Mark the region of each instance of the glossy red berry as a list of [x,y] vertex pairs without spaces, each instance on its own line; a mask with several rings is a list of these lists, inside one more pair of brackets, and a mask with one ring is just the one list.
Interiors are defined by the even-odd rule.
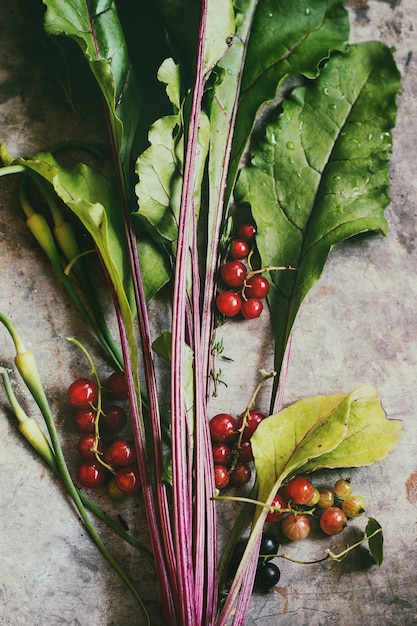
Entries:
[[214,464],[219,464],[224,466],[229,467],[232,461],[232,450],[227,444],[218,442],[213,444],[212,451]]
[[78,480],[83,487],[90,488],[97,488],[103,485],[106,479],[107,475],[106,468],[102,464],[97,461],[95,462],[91,461],[87,461],[80,464],[78,471]]
[[224,291],[217,296],[216,301],[216,305],[218,312],[227,317],[233,317],[237,315],[240,311],[242,306],[242,300],[241,296],[237,293],[232,291]]
[[220,490],[226,488],[229,484],[229,472],[227,467],[219,464],[214,466],[214,475],[215,487]]
[[244,223],[239,227],[238,232],[238,236],[245,241],[249,242],[253,240],[256,234],[257,230],[255,225],[251,223]]
[[248,255],[250,251],[250,247],[248,243],[241,239],[234,239],[231,244],[230,251],[229,253],[232,258],[236,260],[240,260],[245,259]]
[[99,439],[96,446],[96,438],[94,433],[86,433],[80,437],[77,444],[77,448],[80,455],[84,460],[93,460],[97,458],[95,452],[102,452],[103,448],[102,441]]
[[95,382],[87,378],[79,378],[71,383],[67,392],[68,400],[71,405],[77,408],[89,408],[97,403],[98,397],[98,388]]
[[328,535],[335,535],[340,533],[346,525],[347,521],[347,517],[345,513],[338,507],[330,507],[325,509],[320,517],[320,522],[319,520],[320,527],[323,532]]
[[263,310],[263,304],[261,300],[257,298],[252,298],[252,297],[242,302],[241,311],[242,316],[246,319],[254,319],[258,318],[261,314]]
[[322,488],[320,489],[319,490],[319,499],[317,503],[318,507],[322,509],[327,509],[333,506],[334,504],[334,491],[328,488]]
[[292,513],[290,513],[282,519],[281,525],[281,529],[285,537],[286,537],[292,541],[297,541],[305,539],[309,535],[311,528],[311,524],[310,520],[306,515],[300,514],[295,515]]
[[231,485],[236,486],[242,486],[246,484],[250,481],[251,475],[251,471],[250,467],[246,464],[238,463],[234,469],[230,473],[229,477]]
[[125,410],[121,407],[117,405],[110,405],[105,408],[104,412],[100,415],[99,422],[100,430],[108,434],[115,434],[122,430],[126,426],[127,422],[127,415]]
[[286,488],[287,493],[290,500],[297,504],[304,505],[308,503],[312,499],[314,495],[314,487],[310,481],[306,478],[301,476],[295,476],[287,483]]
[[[281,494],[277,493],[273,499],[271,503],[272,506],[277,507],[277,509],[287,509],[287,503]],[[277,510],[273,512],[269,512],[266,518],[266,521],[271,523],[276,522],[280,520],[285,516],[285,512]]]
[[236,260],[232,260],[225,263],[221,268],[221,277],[225,284],[229,286],[234,288],[243,286],[245,278],[247,273],[247,269],[245,265],[240,261]]
[[233,441],[237,435],[237,424],[235,419],[229,414],[223,413],[219,413],[211,419],[209,424],[210,434],[213,441],[224,443]]
[[117,488],[123,493],[131,495],[137,493],[140,487],[140,480],[139,473],[137,465],[130,465],[132,466],[123,467],[118,470],[114,478]]
[[106,389],[110,392],[113,399],[121,401],[128,399],[128,386],[126,378],[125,372],[121,371],[116,371],[111,374],[108,378],[106,384]]
[[248,440],[242,440],[241,444],[240,445],[238,456],[238,461],[245,464],[250,463],[254,459],[253,455],[251,442]]
[[128,466],[133,464],[136,459],[136,449],[132,443],[125,439],[118,439],[111,444],[106,452],[106,459],[109,459],[109,464],[116,468]]
[[74,416],[74,424],[76,428],[79,432],[88,433],[94,433],[95,429],[95,421],[97,416],[97,412],[90,408],[86,408],[77,410]]
[[262,299],[266,297],[269,293],[270,289],[270,285],[268,280],[263,276],[259,274],[255,274],[247,279],[245,285],[245,294],[247,298],[255,298]]
[[245,421],[245,426],[243,432],[243,437],[245,440],[249,440],[263,419],[265,419],[265,415],[259,411],[255,409],[250,409],[249,411],[241,415],[238,420],[237,425],[238,429],[240,429]]

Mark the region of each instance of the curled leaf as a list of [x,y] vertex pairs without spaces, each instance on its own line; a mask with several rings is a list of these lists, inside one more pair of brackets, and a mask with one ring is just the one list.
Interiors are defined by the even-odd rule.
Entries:
[[402,435],[402,423],[397,420],[388,420],[381,406],[377,393],[374,388],[368,385],[362,385],[347,395],[339,394],[328,396],[319,396],[301,400],[264,420],[258,427],[251,440],[259,487],[258,499],[267,502],[274,494],[283,480],[291,474],[309,472],[321,468],[353,467],[367,465],[380,460],[394,448]]

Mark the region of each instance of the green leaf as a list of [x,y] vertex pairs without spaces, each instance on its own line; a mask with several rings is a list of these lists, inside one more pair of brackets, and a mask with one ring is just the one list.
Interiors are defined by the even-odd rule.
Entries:
[[342,442],[338,445],[337,449],[328,454],[324,453],[319,457],[306,463],[299,471],[308,472],[323,468],[337,468],[366,466],[382,459],[395,448],[402,435],[403,427],[401,420],[388,419],[378,397],[377,391],[369,385],[363,385],[359,388],[360,394],[351,402],[347,433]]
[[64,35],[76,41],[83,53],[105,99],[108,111],[117,153],[127,180],[129,180],[129,167],[130,149],[133,141],[142,104],[142,96],[139,91],[132,69],[123,32],[117,12],[116,3],[111,0],[42,0],[47,7],[44,20],[46,32],[53,35]]
[[342,0],[312,0],[307,7],[305,2],[301,0],[286,1],[282,0],[244,0],[236,6],[238,24],[248,25],[249,39],[243,34],[243,41],[245,52],[245,60],[240,86],[235,130],[233,140],[231,167],[229,173],[229,187],[233,183],[242,154],[245,148],[257,114],[261,105],[274,98],[279,85],[289,77],[303,75],[312,78],[318,75],[320,64],[335,50],[344,50],[349,34],[349,19]]
[[336,54],[325,66],[317,80],[295,89],[290,99],[284,104],[283,113],[267,128],[265,137],[253,153],[251,164],[242,171],[237,185],[235,197],[238,202],[250,204],[258,227],[257,242],[263,265],[277,266],[290,264],[297,268],[297,272],[271,272],[272,285],[269,301],[276,343],[275,370],[280,371],[284,352],[293,323],[301,302],[321,273],[331,248],[337,243],[356,234],[372,230],[385,234],[387,226],[383,211],[390,200],[387,191],[389,182],[387,165],[392,145],[390,132],[396,117],[396,95],[400,90],[400,77],[390,50],[382,43],[372,42],[352,46],[346,54]]
[[368,539],[368,543],[370,552],[376,564],[379,566],[383,563],[383,537],[382,528],[375,518],[369,517],[365,532]]
[[380,460],[394,448],[402,435],[402,423],[396,420],[388,420],[382,410],[375,389],[368,385],[362,385],[347,395],[339,394],[315,397],[301,400],[262,421],[252,437],[252,445],[259,486],[258,500],[265,501],[272,496],[285,478],[295,473],[304,473],[323,468],[356,467],[370,464]]
[[[184,113],[182,109],[176,115],[166,116],[156,121],[151,127],[148,138],[151,145],[139,157],[136,164],[136,170],[139,180],[135,188],[138,200],[139,209],[136,213],[157,243],[172,247],[173,254],[175,254],[183,179],[184,155],[184,138],[183,119]],[[206,115],[202,112],[199,128],[194,201],[197,215],[201,204],[202,184],[209,145],[209,121]],[[176,74],[171,66],[164,63],[161,75],[165,80],[169,80],[167,89],[171,99],[176,102],[178,96],[175,87]]]
[[310,460],[335,449],[343,439],[347,430],[352,395],[335,394],[328,396],[317,396],[299,401],[287,407],[281,411],[263,420],[256,430],[251,439],[255,465],[259,487],[258,499],[265,502],[273,489],[277,486],[288,476],[296,471]]

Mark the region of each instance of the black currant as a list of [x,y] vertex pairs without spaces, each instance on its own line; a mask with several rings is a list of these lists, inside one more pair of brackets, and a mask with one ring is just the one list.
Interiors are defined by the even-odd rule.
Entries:
[[273,588],[280,580],[280,570],[277,565],[271,562],[263,562],[258,564],[256,574],[256,583],[262,591],[266,592]]
[[259,551],[260,556],[264,557],[268,556],[269,558],[266,560],[272,559],[278,553],[279,545],[275,537],[272,533],[265,532],[262,535]]

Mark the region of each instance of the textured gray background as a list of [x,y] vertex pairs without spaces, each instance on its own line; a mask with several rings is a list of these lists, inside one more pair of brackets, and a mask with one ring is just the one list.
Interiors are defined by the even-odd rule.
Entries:
[[[376,466],[349,472],[356,488],[368,501],[368,513],[382,522],[385,538],[385,561],[381,567],[367,567],[361,550],[336,569],[326,564],[305,567],[283,561],[281,582],[269,596],[254,596],[247,626],[306,626],[417,625],[416,572],[417,540],[416,311],[417,283],[415,278],[417,211],[416,201],[417,37],[415,29],[415,0],[349,2],[352,23],[351,42],[379,38],[396,48],[395,57],[404,78],[391,166],[392,203],[387,212],[391,230],[386,238],[372,236],[348,242],[334,250],[321,279],[305,301],[296,324],[285,401],[289,402],[305,396],[349,390],[366,381],[377,388],[388,416],[404,420],[405,436],[392,454]],[[0,391],[0,624],[7,626],[23,625],[140,626],[144,621],[136,603],[91,544],[64,492],[39,460],[21,441],[6,408],[4,392]],[[17,179],[0,178],[0,310],[12,319],[39,360],[42,375],[71,463],[77,438],[65,402],[65,389],[74,377],[85,374],[85,363],[79,353],[68,345],[65,338],[71,334],[88,343],[91,336],[73,312],[60,286],[50,278],[49,268],[26,229],[16,200]],[[11,3],[0,0],[0,138],[14,155],[27,155],[64,139],[96,139],[104,132],[99,101],[94,98],[84,101],[82,89],[85,76],[80,76],[69,99],[64,97],[40,29],[41,3],[19,0]],[[258,377],[257,368],[271,369],[271,354],[267,319],[227,326],[224,352],[235,360],[223,366],[228,385],[212,406],[212,414],[222,410],[240,413]],[[124,563],[149,604],[157,626],[162,625],[152,571],[125,546],[109,536],[108,543]],[[292,557],[303,559],[316,558],[328,545],[338,550],[364,526],[362,519],[345,535],[326,541],[316,539],[285,548]],[[143,539],[147,535],[140,522],[142,505],[139,498],[113,508],[101,493],[97,499],[114,517],[120,512],[134,534]],[[0,330],[0,360],[8,366],[12,366],[12,346],[5,332]],[[231,504],[221,508],[220,523],[227,530],[234,512]],[[95,355],[103,376],[109,372],[98,351]],[[29,401],[20,385],[15,386],[29,409]],[[158,324],[162,309],[155,305],[154,321]]]

